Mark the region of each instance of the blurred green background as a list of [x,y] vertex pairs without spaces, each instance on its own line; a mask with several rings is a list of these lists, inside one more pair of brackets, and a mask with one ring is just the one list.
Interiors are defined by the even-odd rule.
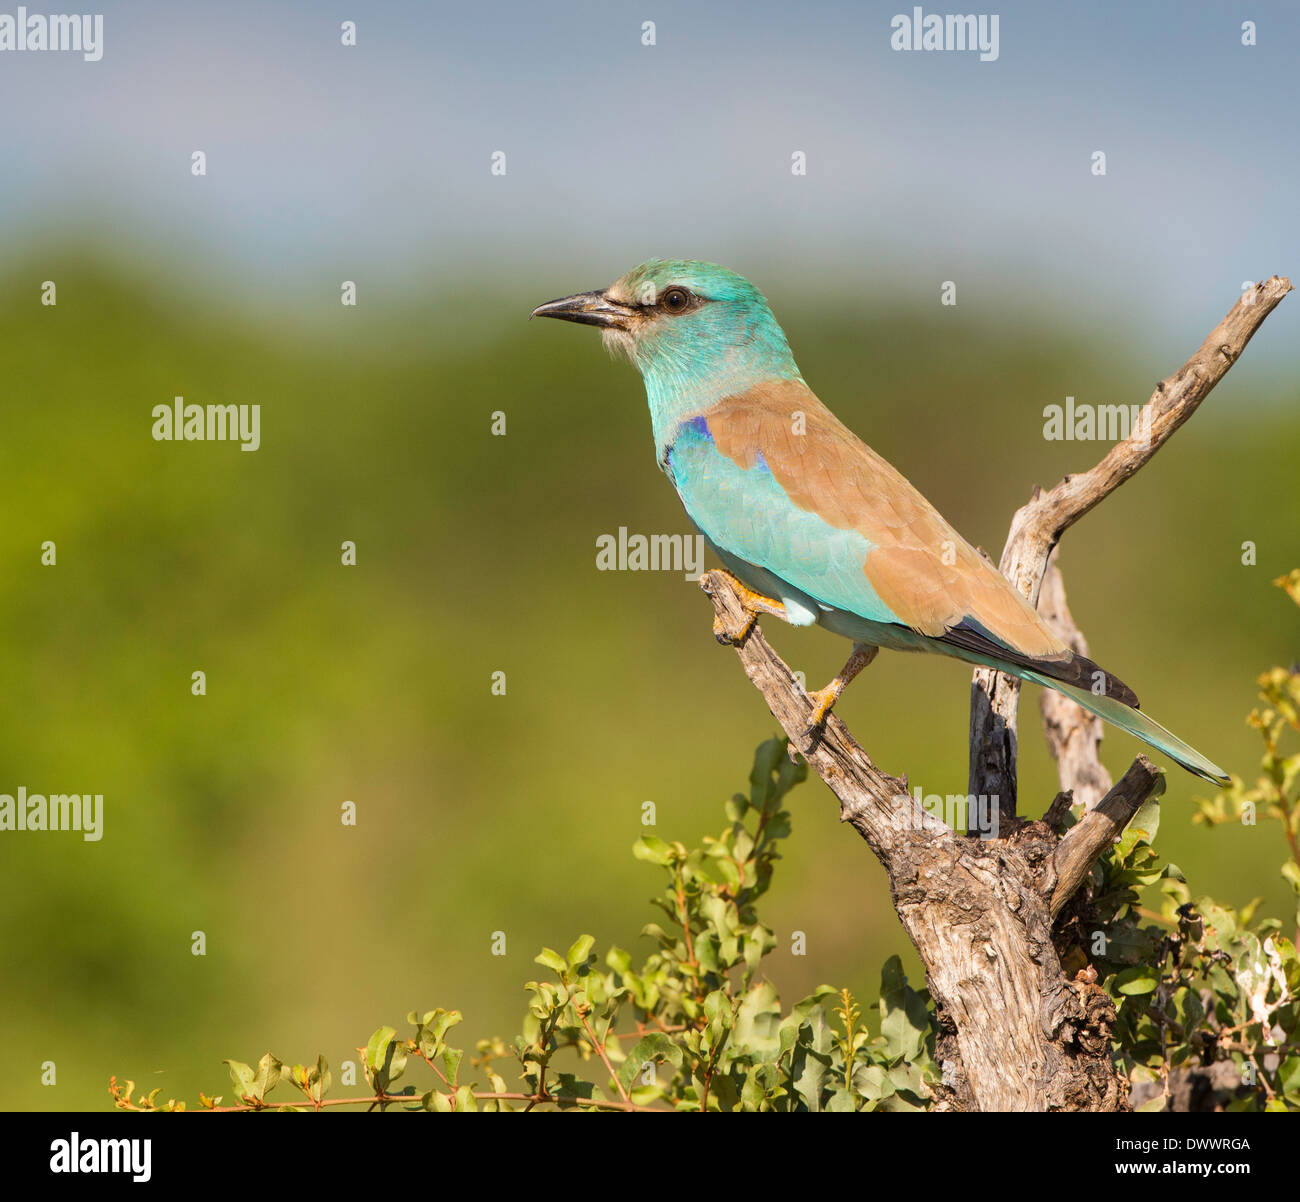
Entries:
[[[465,1039],[516,1030],[535,951],[585,932],[634,949],[658,877],[629,856],[646,799],[657,803],[659,836],[690,841],[722,824],[720,801],[744,784],[753,748],[775,725],[730,654],[712,641],[708,601],[677,573],[597,572],[596,537],[607,532],[686,532],[678,501],[656,469],[639,379],[603,355],[592,332],[524,320],[531,305],[595,279],[523,280],[439,300],[345,309],[328,295],[306,319],[257,322],[83,253],[15,265],[0,292],[10,355],[0,467],[2,502],[0,789],[105,794],[104,840],[63,833],[2,835],[0,1104],[12,1107],[103,1107],[110,1073],[184,1098],[229,1091],[223,1057],[345,1060],[376,1026],[438,1004],[466,1012]],[[1294,606],[1267,581],[1300,562],[1295,506],[1296,388],[1253,368],[1249,351],[1196,417],[1143,472],[1068,535],[1060,557],[1072,606],[1096,657],[1138,688],[1148,710],[1234,772],[1251,774],[1258,741],[1244,724],[1258,670],[1300,656]],[[1099,445],[1044,442],[1041,411],[1068,387],[1081,401],[1140,401],[1209,331],[1218,309],[1175,348],[1106,347],[1025,312],[902,306],[885,296],[832,298],[803,280],[762,279],[813,387],[977,542],[997,553],[1011,513],[1032,487],[1094,463]],[[880,961],[905,947],[880,869],[815,780],[793,795],[795,827],[766,912],[781,941],[767,968],[788,1002],[826,980],[874,995]],[[965,791],[967,672],[951,661],[886,654],[848,693],[839,710],[879,763],[932,793]],[[1289,914],[1279,830],[1195,828],[1183,818],[1201,783],[1171,766],[1161,845],[1199,891]],[[188,401],[262,404],[262,445],[153,442],[151,407],[181,393]],[[816,682],[839,666],[840,641],[766,624],[774,643]],[[1055,784],[1026,690],[1021,794],[1027,810],[1046,806]],[[1138,745],[1112,732],[1104,750],[1115,772]],[[42,1061],[56,1061],[59,1089],[41,1088]],[[45,278],[58,280],[58,306],[37,302]],[[342,540],[357,541],[357,567],[340,566]],[[208,696],[190,695],[193,670],[207,672]],[[357,827],[340,825],[342,801],[357,802]],[[794,929],[807,932],[807,956],[788,953]],[[39,563],[45,539],[58,543],[57,567]],[[1258,566],[1241,565],[1244,539],[1258,543]],[[495,930],[507,933],[507,956],[489,954]],[[207,956],[190,955],[194,930],[206,932]],[[505,697],[490,694],[495,670],[508,673]],[[495,410],[507,414],[507,436],[490,435]]]
[[[182,1098],[231,1092],[222,1058],[344,1061],[380,1025],[439,1004],[465,1011],[464,1039],[516,1030],[535,951],[587,932],[634,949],[659,874],[630,857],[645,801],[656,802],[660,837],[693,841],[716,828],[774,722],[729,652],[714,644],[708,601],[677,573],[597,572],[598,536],[688,532],[677,498],[657,471],[640,382],[585,330],[525,319],[538,302],[603,285],[648,256],[714,258],[752,278],[770,297],[808,381],[839,416],[904,471],[966,536],[995,554],[1029,489],[1096,462],[1101,445],[1043,441],[1044,405],[1138,403],[1195,349],[1248,281],[1297,268],[1293,84],[1300,11],[1286,0],[1256,0],[1248,45],[1237,12],[1217,5],[1000,3],[1000,57],[892,51],[892,1],[656,0],[652,46],[637,14],[599,0],[454,6],[411,0],[232,0],[219,6],[121,0],[105,16],[102,60],[56,52],[0,55],[0,410],[0,791],[103,793],[105,837],[0,832],[0,1107],[106,1107],[111,1073]],[[1071,605],[1096,658],[1137,690],[1150,713],[1231,771],[1252,773],[1259,741],[1244,724],[1258,671],[1300,658],[1296,608],[1268,581],[1300,563],[1298,298],[1286,300],[1202,409],[1145,470],[1066,536],[1061,558]],[[874,997],[881,960],[904,946],[881,871],[818,781],[793,794],[794,830],[764,913],[781,940],[768,968],[788,1004],[825,981]],[[847,694],[839,710],[880,764],[933,794],[965,791],[968,673],[954,662],[885,654]],[[1291,914],[1278,829],[1191,827],[1196,780],[1171,768],[1159,846],[1201,891]],[[153,441],[151,409],[179,395],[196,404],[260,404],[262,447]],[[1021,708],[1023,808],[1044,808],[1056,790],[1029,689]],[[817,684],[841,664],[840,640],[766,624],[776,646]],[[1118,773],[1138,746],[1112,732],[1104,755]],[[339,304],[343,280],[357,281],[359,307]]]

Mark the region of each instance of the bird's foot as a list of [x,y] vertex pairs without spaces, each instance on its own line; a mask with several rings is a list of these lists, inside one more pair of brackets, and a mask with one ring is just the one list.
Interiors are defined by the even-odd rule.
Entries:
[[823,689],[810,691],[806,694],[813,705],[808,725],[803,732],[805,744],[811,746],[820,736],[824,729],[825,723],[842,693],[847,682],[838,676]]
[[741,623],[733,624],[726,621],[720,614],[714,617],[713,630],[716,641],[723,645],[736,645],[742,642],[748,635],[757,621],[757,612],[747,608],[744,612],[744,619]]
[[760,614],[769,614],[788,621],[788,615],[783,603],[750,589],[731,573],[726,572],[743,608],[743,619],[735,623],[724,620],[721,614],[714,617],[713,632],[716,640],[722,645],[736,645],[743,642],[755,625]]
[[805,746],[811,747],[824,730],[826,721],[847,685],[874,659],[878,652],[877,646],[865,644],[855,644],[853,652],[845,665],[825,688],[807,692],[808,698],[812,703],[809,725],[805,728],[804,735]]

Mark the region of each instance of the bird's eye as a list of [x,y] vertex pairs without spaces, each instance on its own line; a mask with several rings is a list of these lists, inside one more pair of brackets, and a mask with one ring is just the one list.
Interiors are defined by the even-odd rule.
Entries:
[[684,312],[688,308],[690,301],[690,295],[684,288],[674,287],[665,291],[661,299],[661,303],[664,309],[670,313],[677,314]]

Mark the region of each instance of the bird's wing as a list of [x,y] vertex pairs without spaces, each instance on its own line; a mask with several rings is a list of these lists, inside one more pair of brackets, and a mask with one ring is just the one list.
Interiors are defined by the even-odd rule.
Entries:
[[[720,549],[766,569],[818,601],[872,621],[903,625],[952,649],[1043,672],[1058,679],[1081,681],[1097,666],[1071,652],[1000,572],[969,545],[901,474],[844,426],[800,380],[770,382],[719,402],[684,424],[668,451],[668,467],[690,517]],[[1131,690],[1108,675],[1107,694],[1135,705]]]

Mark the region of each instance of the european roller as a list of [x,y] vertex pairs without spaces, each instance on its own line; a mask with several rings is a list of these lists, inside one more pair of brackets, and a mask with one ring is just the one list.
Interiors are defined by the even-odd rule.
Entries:
[[1066,645],[1001,573],[971,546],[907,479],[840,422],[806,384],[766,299],[746,278],[715,264],[685,260],[649,260],[604,289],[558,299],[534,309],[534,314],[599,327],[609,349],[625,354],[643,375],[659,465],[673,484],[692,523],[742,587],[750,623],[765,612],[797,626],[817,624],[854,642],[852,656],[826,688],[811,692],[814,728],[821,725],[847,685],[881,648],[931,652],[990,667],[1052,689],[1166,754],[1189,771],[1221,785],[1229,780],[1219,767],[1138,710],[1138,698],[1127,685]]

